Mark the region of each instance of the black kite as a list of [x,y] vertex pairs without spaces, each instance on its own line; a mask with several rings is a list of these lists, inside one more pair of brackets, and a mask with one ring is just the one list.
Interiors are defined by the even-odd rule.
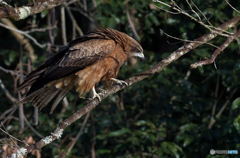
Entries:
[[117,75],[122,64],[130,57],[134,56],[144,58],[142,46],[138,42],[126,34],[113,29],[108,28],[106,29],[99,29],[75,40],[71,42],[61,51],[49,59],[42,65],[34,71],[30,73],[19,87],[19,91],[29,86],[30,88],[22,102],[32,102],[34,106],[42,108],[51,101],[54,100],[53,106],[56,106],[63,98],[69,90],[75,86],[76,90],[80,96],[92,90],[94,97],[101,99],[95,90],[95,85],[101,81],[107,81],[111,80],[120,83],[124,83],[124,82],[116,79]]

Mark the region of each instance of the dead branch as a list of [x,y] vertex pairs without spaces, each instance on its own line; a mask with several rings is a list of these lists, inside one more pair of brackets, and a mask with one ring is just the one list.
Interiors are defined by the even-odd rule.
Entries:
[[240,14],[240,11],[233,6],[228,0],[225,0],[226,3],[235,11],[239,14]]
[[131,29],[134,34],[134,35],[138,41],[139,39],[140,41],[140,38],[136,30],[136,28],[132,18],[130,14],[128,9],[127,8],[126,13],[129,25]]
[[66,45],[67,44],[67,40],[66,27],[66,22],[65,17],[66,19],[65,14],[65,8],[63,7],[61,7],[61,24],[62,36],[63,44]]
[[80,129],[75,138],[73,138],[71,142],[67,145],[68,147],[67,152],[61,153],[63,154],[59,157],[63,158],[67,157],[71,152],[73,148],[77,142],[77,141],[83,133],[85,127],[89,118],[90,114],[91,113],[87,113],[82,124]]
[[35,43],[38,47],[43,48],[47,45],[43,44],[40,44],[35,38],[24,31],[17,29],[14,25],[14,27],[9,26],[11,25],[6,25],[2,23],[0,23],[0,26],[12,31],[13,32],[19,33],[18,35],[19,37],[19,34],[21,34],[25,36],[30,39],[30,40],[34,42],[34,45]]
[[233,40],[239,37],[240,37],[240,30],[238,31],[232,36],[231,36],[228,38],[227,39],[222,45],[215,50],[210,59],[203,60],[195,63],[193,64],[191,64],[191,68],[196,68],[201,66],[210,64],[214,63],[214,62],[218,55],[220,55],[229,45],[230,44],[234,41]]
[[[97,98],[96,98],[89,101],[85,102],[85,106],[81,108],[59,124],[59,125],[50,135],[45,137],[36,143],[36,144],[25,147],[19,148],[16,152],[12,154],[12,157],[17,158],[21,158],[26,155],[30,152],[35,149],[40,149],[56,140],[61,138],[62,135],[65,128],[66,128],[86,114],[95,108],[100,102]],[[142,73],[129,78],[126,81],[129,85],[130,86],[144,79],[153,75],[153,74],[161,72],[164,68],[181,57],[182,56],[201,45],[203,44],[201,43],[192,42],[184,45],[172,53],[166,58],[161,61],[157,64],[148,70]],[[100,96],[103,100],[109,96],[121,90],[126,88],[127,87],[122,87],[118,85],[115,85],[110,88],[105,90],[101,90]],[[221,30],[225,30],[234,26],[240,21],[240,17],[238,16],[221,25],[219,28]],[[214,33],[210,33],[206,34],[196,39],[196,41],[209,42],[207,41],[211,40],[217,36],[218,34]]]
[[6,69],[0,66],[0,70],[4,72],[12,75],[13,76],[18,76],[18,73],[17,72],[12,70]]
[[232,90],[231,94],[230,94],[225,102],[218,112],[215,116],[213,115],[208,126],[208,129],[211,129],[213,127],[217,120],[219,120],[222,114],[228,105],[229,105],[232,98],[237,91],[237,88],[233,89],[235,90]]
[[[12,34],[17,40],[24,48],[28,53],[29,58],[33,61],[35,61],[36,57],[35,53],[34,55],[34,50],[28,39],[27,39],[21,34],[15,31],[11,31]],[[2,22],[6,25],[12,28],[17,29],[16,27],[10,20],[6,19],[1,19],[1,23]]]
[[18,7],[13,7],[9,5],[5,2],[2,0],[0,0],[0,19],[3,18],[10,18],[15,20],[19,20],[24,19],[31,15],[39,13],[45,10],[49,10],[50,9],[58,6],[64,3],[69,2],[70,4],[71,0],[36,0],[36,2],[32,5],[29,4],[29,5]]
[[[209,30],[210,31],[217,34],[222,36],[227,37],[230,35],[232,35],[232,33],[225,30],[221,30],[220,28],[212,26],[212,25],[205,24],[202,20],[200,20],[197,18],[196,18],[184,10],[173,0],[170,1],[172,2],[168,4],[168,3],[158,0],[156,0],[154,1],[163,5],[172,9],[178,13],[184,15],[194,21],[198,23]],[[155,6],[158,8],[164,10],[160,7],[159,7]],[[208,23],[212,24],[209,22],[208,22]],[[175,12],[174,14],[176,14]],[[198,16],[199,18],[199,15]]]
[[18,101],[15,97],[14,98],[6,88],[1,79],[0,80],[0,87],[3,91],[8,99],[13,103],[17,103]]

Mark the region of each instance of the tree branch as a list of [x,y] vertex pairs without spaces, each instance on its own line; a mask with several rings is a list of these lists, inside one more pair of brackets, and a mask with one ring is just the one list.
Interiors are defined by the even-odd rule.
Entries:
[[30,5],[30,4],[25,6],[19,7],[13,7],[9,5],[5,2],[2,0],[0,0],[0,18],[10,18],[15,20],[19,20],[24,19],[31,15],[39,13],[45,10],[49,10],[50,9],[58,6],[62,4],[71,1],[69,0],[37,0],[35,4],[34,2],[34,5]]
[[0,87],[3,91],[8,99],[13,103],[17,103],[18,101],[15,97],[14,98],[6,88],[1,79],[0,80]]
[[193,64],[191,64],[191,68],[196,68],[204,65],[211,64],[214,62],[218,55],[220,55],[229,45],[230,44],[234,41],[233,40],[239,37],[240,37],[240,31],[239,29],[236,33],[228,38],[227,39],[222,45],[215,50],[211,57],[211,58],[197,62]]
[[[18,33],[18,37],[20,34],[22,34],[28,38],[35,43],[38,47],[43,48],[47,45],[45,44],[41,44],[32,36],[24,31],[22,31],[18,29],[13,25],[14,26],[10,25],[6,25],[2,23],[0,23],[0,26],[12,31],[12,34],[14,33],[14,34],[14,36],[20,40],[24,40],[22,39],[21,39],[22,37],[21,38],[17,37],[16,36]],[[26,43],[26,42],[27,41],[23,42]],[[4,20],[3,18],[2,21]],[[17,33],[15,33],[14,32],[15,32]]]
[[[26,155],[30,152],[35,149],[39,149],[47,145],[60,138],[65,128],[66,128],[86,114],[92,110],[100,103],[98,99],[94,99],[84,103],[86,105],[74,113],[69,117],[60,123],[58,127],[48,136],[45,137],[39,141],[34,145],[23,147],[19,149],[13,154],[12,153],[12,157],[16,158],[20,158]],[[194,42],[186,44],[181,47],[172,53],[166,58],[161,61],[157,64],[148,70],[142,73],[129,78],[126,81],[129,85],[130,86],[148,77],[153,75],[153,74],[161,72],[164,68],[181,57],[182,56],[206,42],[214,38],[219,34],[215,33],[208,33],[196,39],[195,41],[202,41],[201,43],[199,42]],[[118,85],[115,85],[110,88],[105,90],[101,90],[101,91],[100,95],[102,99],[103,100],[109,96],[121,90],[126,88],[127,87],[122,87]],[[225,30],[234,26],[240,21],[240,17],[236,17],[223,24],[218,28],[221,30]]]
[[[31,60],[31,61],[35,61],[36,57],[35,52],[34,54],[34,50],[28,39],[26,38],[20,33],[16,31],[11,30],[12,35],[17,39],[17,40],[24,48],[28,53],[28,55]],[[18,30],[14,24],[8,19],[1,19],[2,22],[7,26],[13,29]]]

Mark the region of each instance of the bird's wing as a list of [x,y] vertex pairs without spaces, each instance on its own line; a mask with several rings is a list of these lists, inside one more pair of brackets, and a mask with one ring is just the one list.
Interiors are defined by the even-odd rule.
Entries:
[[59,67],[83,67],[87,66],[97,60],[100,59],[108,54],[113,51],[115,47],[115,43],[113,40],[95,39],[94,40],[90,40],[82,43],[71,46],[68,51],[61,60],[58,64]]
[[44,71],[36,80],[32,85],[31,88],[28,93],[29,94],[41,88],[48,83],[55,80],[65,77],[74,73],[94,63],[113,51],[115,48],[116,44],[113,40],[105,39],[93,39],[82,42],[71,44],[71,42],[69,48],[66,52],[55,64],[51,64],[50,66],[46,67]]

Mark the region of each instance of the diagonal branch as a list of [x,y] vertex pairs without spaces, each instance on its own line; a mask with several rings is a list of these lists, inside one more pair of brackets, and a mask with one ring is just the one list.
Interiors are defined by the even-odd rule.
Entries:
[[[51,143],[57,139],[59,139],[63,133],[64,129],[66,128],[86,114],[92,110],[100,103],[98,99],[94,99],[85,103],[85,106],[80,109],[74,113],[69,117],[60,123],[58,127],[48,136],[45,137],[39,141],[34,145],[23,147],[19,149],[13,154],[12,153],[12,157],[16,158],[20,158],[26,155],[33,150],[37,148],[39,149]],[[153,74],[161,72],[164,68],[181,57],[182,56],[206,42],[216,37],[218,35],[215,33],[208,33],[196,39],[196,41],[203,41],[201,42],[192,42],[184,45],[172,53],[166,58],[161,61],[157,64],[148,70],[142,73],[129,78],[126,81],[129,85],[130,86],[144,79],[153,75]],[[106,90],[102,90],[100,94],[102,100],[115,93],[125,88],[118,85],[116,85]],[[223,24],[218,28],[221,30],[225,30],[234,26],[240,21],[240,17],[236,17]]]
[[214,51],[211,57],[211,58],[204,60],[191,64],[191,68],[196,68],[201,66],[210,64],[214,63],[214,62],[218,55],[220,55],[229,45],[230,44],[234,41],[233,40],[238,38],[239,36],[240,38],[240,31],[239,29],[236,33],[228,38],[227,39],[223,44]]
[[11,94],[8,90],[8,88],[7,90],[1,79],[0,80],[0,87],[3,91],[8,99],[13,103],[17,103],[18,101],[15,97],[11,95]]
[[28,53],[28,55],[31,60],[31,61],[35,61],[37,57],[36,56],[34,52],[34,50],[28,39],[26,38],[20,33],[16,31],[13,31],[13,29],[16,30],[18,30],[14,24],[8,19],[1,19],[0,21],[4,23],[4,24],[10,28],[12,28],[11,32],[12,34],[17,40],[24,48]]
[[[12,31],[12,33],[16,32],[19,36],[21,34],[25,36],[35,43],[38,47],[43,48],[47,45],[43,44],[42,44],[38,42],[35,38],[24,31],[18,29],[14,26],[6,24],[8,25],[6,25],[2,23],[0,23],[0,26],[5,28],[11,31]],[[4,19],[0,20],[5,22],[3,23],[6,23],[6,20]]]

